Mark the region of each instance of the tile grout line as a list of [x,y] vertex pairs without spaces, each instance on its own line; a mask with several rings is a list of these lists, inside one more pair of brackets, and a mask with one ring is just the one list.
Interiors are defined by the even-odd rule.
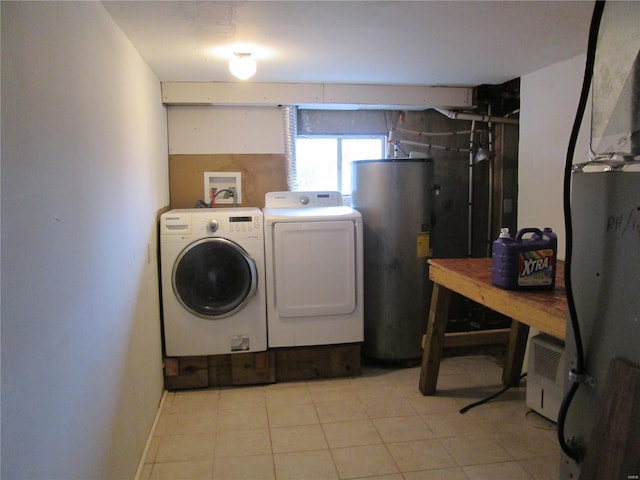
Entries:
[[267,430],[269,434],[269,438],[271,454],[271,461],[273,472],[273,479],[277,480],[278,477],[276,467],[275,453],[274,449],[273,440],[270,411],[269,410],[269,406],[268,397],[265,390],[265,408],[267,423]]
[[328,438],[319,415],[318,410],[317,402],[313,399],[313,395],[311,395],[312,404],[314,408],[319,423],[320,429],[323,435],[323,437],[327,446],[327,449],[332,461],[334,469],[338,479],[342,480],[336,461],[335,457]]

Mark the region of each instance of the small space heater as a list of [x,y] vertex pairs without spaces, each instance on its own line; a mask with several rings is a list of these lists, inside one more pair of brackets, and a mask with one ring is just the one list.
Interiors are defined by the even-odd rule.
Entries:
[[527,406],[550,420],[557,422],[558,415],[564,392],[565,364],[564,342],[545,334],[539,334],[531,338],[530,342],[526,394],[526,402]]

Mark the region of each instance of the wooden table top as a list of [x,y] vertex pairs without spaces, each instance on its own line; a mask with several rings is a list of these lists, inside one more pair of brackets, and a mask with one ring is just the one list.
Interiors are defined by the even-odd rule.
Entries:
[[429,278],[435,283],[443,286],[487,307],[560,339],[564,340],[566,335],[567,302],[564,281],[564,262],[557,260],[555,288],[550,290],[506,290],[493,285],[491,281],[491,258],[463,258],[461,259],[429,259]]

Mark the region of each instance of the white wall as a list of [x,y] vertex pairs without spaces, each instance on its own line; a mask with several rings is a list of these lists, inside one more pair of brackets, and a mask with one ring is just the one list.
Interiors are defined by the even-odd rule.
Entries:
[[2,2],[2,342],[2,477],[9,479],[87,479],[134,478],[162,393],[162,366],[156,257],[156,213],[168,203],[166,111],[161,104],[160,83],[98,2]]
[[[558,258],[565,259],[566,240],[564,224],[563,191],[564,170],[571,131],[575,120],[583,79],[586,56],[582,55],[546,67],[521,78],[519,159],[518,174],[519,189],[518,198],[518,228],[551,226],[558,236]],[[588,161],[590,135],[591,99],[589,99],[578,139],[573,163]],[[528,346],[522,370],[527,372]],[[529,338],[539,333],[538,329],[531,329]]]
[[[569,140],[576,114],[583,79],[586,56],[582,55],[546,67],[521,78],[519,161],[518,228],[533,227],[552,227],[558,236],[558,256],[563,260],[565,252],[565,234],[563,214],[563,175]],[[574,163],[588,161],[591,110],[589,101],[582,124],[581,132],[576,147]]]
[[172,106],[168,108],[169,152],[175,154],[284,154],[284,113],[280,107],[249,107],[203,106]]

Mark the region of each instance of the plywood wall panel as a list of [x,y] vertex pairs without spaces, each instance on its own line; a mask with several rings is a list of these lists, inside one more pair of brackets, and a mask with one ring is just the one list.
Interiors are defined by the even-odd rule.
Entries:
[[210,201],[203,198],[203,191],[204,171],[242,172],[242,202],[241,207],[264,207],[264,197],[266,192],[287,190],[286,171],[286,160],[283,154],[183,154],[169,156],[169,176],[170,204],[171,208],[194,208],[199,199]]

